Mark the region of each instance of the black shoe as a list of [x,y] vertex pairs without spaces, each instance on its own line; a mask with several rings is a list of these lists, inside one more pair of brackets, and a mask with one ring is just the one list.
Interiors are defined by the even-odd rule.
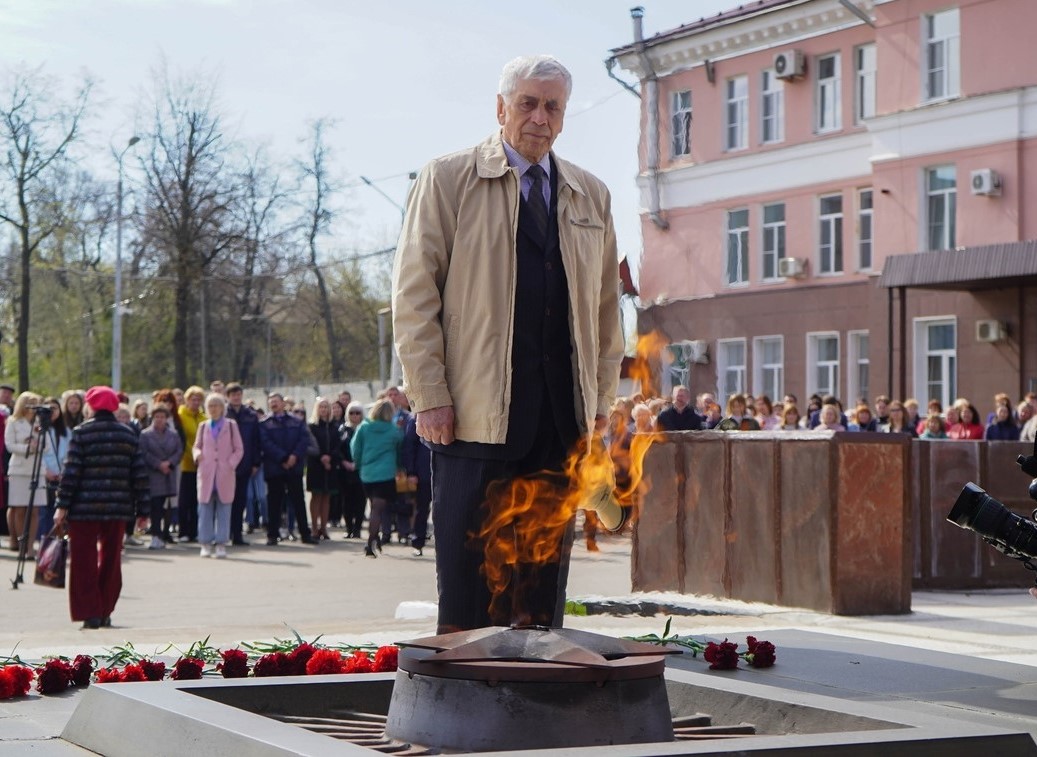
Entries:
[[112,626],[112,621],[111,616],[106,616],[102,618],[100,623],[101,627],[108,628]]
[[101,626],[101,620],[98,618],[88,618],[82,622],[82,629],[99,629]]
[[416,557],[421,557],[423,554],[422,548],[420,547],[413,547],[412,554]]
[[266,546],[277,546],[278,544],[278,539],[276,538],[268,538],[266,541]]
[[311,536],[306,534],[301,535],[301,543],[308,545],[315,545],[319,544],[319,540],[315,539]]
[[232,540],[232,544],[236,546],[249,546],[250,542],[241,537],[239,537]]
[[378,542],[378,537],[371,537],[365,547],[365,555],[369,557],[377,558],[377,555],[373,547],[374,546],[378,546],[378,552],[381,552],[381,548]]

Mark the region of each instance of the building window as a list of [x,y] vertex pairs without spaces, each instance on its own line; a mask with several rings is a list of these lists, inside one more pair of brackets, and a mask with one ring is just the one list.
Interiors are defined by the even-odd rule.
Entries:
[[692,102],[690,90],[672,92],[671,109],[671,129],[672,133],[671,144],[671,157],[690,156],[691,150]]
[[960,92],[960,19],[958,8],[925,16],[923,20],[925,32],[925,95],[928,100],[941,99],[957,96]]
[[754,350],[753,360],[754,370],[754,392],[757,396],[766,395],[773,401],[777,401],[784,396],[784,363],[783,344],[784,338],[780,336],[755,337],[753,344]]
[[720,405],[725,405],[724,400],[732,394],[745,392],[746,364],[746,339],[732,339],[730,340],[719,340],[717,353],[718,387],[720,395]]
[[855,84],[855,117],[858,123],[863,120],[873,117],[876,111],[876,90],[877,60],[876,46],[872,43],[855,48],[855,67],[856,71]]
[[778,261],[785,257],[786,226],[785,221],[785,203],[776,203],[763,206],[763,280],[773,280],[779,278]]
[[765,70],[762,74],[762,95],[761,100],[762,128],[762,143],[782,142],[784,138],[784,82],[777,78],[773,70]]
[[839,333],[831,333],[813,333],[807,335],[808,343],[807,388],[808,394],[816,393],[822,396],[829,395],[838,396],[839,374]]
[[857,229],[858,251],[858,271],[868,271],[872,269],[873,262],[872,258],[873,242],[873,189],[859,189],[858,196],[858,218]]
[[851,401],[847,405],[853,404],[862,399],[865,404],[869,404],[870,390],[870,379],[869,336],[868,331],[854,331],[848,333],[848,362],[849,368],[847,396]]
[[843,220],[842,207],[842,194],[819,197],[819,272],[823,274],[841,273],[843,269],[843,254],[842,231]]
[[727,239],[726,280],[728,285],[735,285],[748,283],[749,228],[749,213],[748,209],[728,211]]
[[925,175],[927,200],[926,215],[928,231],[927,238],[927,250],[944,250],[953,249],[956,245],[956,168],[952,165],[927,169]]
[[726,138],[725,142],[727,150],[736,150],[746,148],[748,143],[748,76],[740,76],[727,80],[726,125]]
[[669,386],[662,387],[665,392],[671,391],[673,386],[681,385],[685,386],[689,385],[691,361],[686,348],[688,342],[679,342],[667,346],[667,350],[663,354],[663,360],[667,363],[665,375]]
[[938,319],[916,319],[915,324],[915,380],[916,396],[927,401],[937,399],[946,407],[953,403],[958,394],[956,380],[957,364],[956,331],[956,320],[952,318],[940,318]]
[[837,53],[817,58],[816,109],[817,107],[816,128],[818,132],[826,132],[841,129],[841,98],[839,68],[840,55]]

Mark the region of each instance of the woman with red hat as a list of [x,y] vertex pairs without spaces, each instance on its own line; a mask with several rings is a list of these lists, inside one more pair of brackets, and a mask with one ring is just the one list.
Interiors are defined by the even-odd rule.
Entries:
[[111,616],[121,591],[121,560],[122,538],[126,522],[132,521],[137,514],[146,512],[149,497],[148,470],[139,448],[138,436],[132,428],[116,420],[114,413],[119,404],[118,395],[108,386],[95,386],[86,393],[85,401],[93,412],[92,417],[73,430],[59,487],[54,522],[56,527],[67,521],[70,540],[70,570],[69,593],[71,617],[91,629],[111,625]]

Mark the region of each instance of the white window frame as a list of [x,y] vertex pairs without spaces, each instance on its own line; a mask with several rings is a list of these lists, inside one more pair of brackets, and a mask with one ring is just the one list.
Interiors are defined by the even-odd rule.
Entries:
[[854,47],[855,88],[855,123],[859,124],[876,115],[877,75],[877,49],[875,43],[871,43]]
[[[961,29],[959,8],[952,8],[937,12],[923,15],[921,19],[922,43],[920,66],[923,98],[924,102],[934,102],[953,98],[960,95],[960,39]],[[937,33],[934,27],[942,21],[950,28],[941,33]],[[933,66],[931,57],[935,55],[938,59]]]
[[[818,266],[818,275],[838,275],[843,273],[845,265],[845,252],[843,244],[844,210],[844,195],[840,192],[819,196],[817,205],[818,217],[818,236],[817,240]],[[839,213],[823,212],[822,208],[824,200],[838,198],[840,202]],[[823,241],[826,228],[829,234],[830,244],[826,245]],[[826,265],[826,254],[828,258]]]
[[[837,131],[842,128],[841,79],[841,56],[839,52],[818,56],[815,60],[815,70],[817,74],[815,89],[815,129],[817,133],[827,133]],[[834,76],[822,79],[820,73],[822,62],[828,59],[833,59]],[[825,103],[833,103],[831,109],[824,106]],[[826,115],[831,114],[831,123],[827,122]]]
[[[952,315],[915,318],[913,322],[914,336],[913,364],[914,394],[923,406],[931,399],[938,399],[946,407],[952,404],[958,393],[958,340],[960,335],[956,316]],[[929,327],[951,325],[954,329],[954,349],[931,350],[929,346]],[[939,359],[946,374],[940,396],[934,397],[930,394],[928,369],[930,356]]]
[[[839,382],[841,345],[839,331],[826,331],[824,332],[808,332],[806,336],[807,344],[806,386],[808,396],[815,393],[822,395],[831,394],[838,397]],[[836,359],[821,361],[819,357],[819,344],[821,339],[834,339],[836,343]],[[819,369],[827,365],[831,386],[827,387],[822,386],[817,377]]]
[[[728,210],[726,215],[724,272],[725,282],[728,287],[740,287],[749,284],[749,251],[750,213],[747,207]],[[732,228],[732,215],[745,212],[745,225]],[[732,261],[732,246],[733,241],[737,245],[736,259]],[[731,278],[732,262],[734,263],[735,272],[738,278]]]
[[[784,98],[784,81],[778,78],[773,68],[762,71],[761,78],[760,138],[762,144],[771,144],[783,142],[785,137],[784,132],[785,113]],[[771,132],[768,137],[768,125]]]
[[[857,214],[856,235],[857,263],[858,271],[866,272],[872,270],[874,265],[874,190],[870,187],[857,189]],[[864,199],[866,195],[869,199],[869,207],[864,208]]]
[[[671,137],[670,142],[671,158],[678,158],[691,156],[693,108],[691,90],[679,90],[671,93]],[[687,103],[683,102],[685,95]]]
[[[717,339],[717,377],[718,399],[722,407],[726,406],[726,398],[735,393],[745,393],[746,389],[747,361],[748,360],[746,338]],[[740,346],[742,354],[742,360],[740,365],[729,360],[727,348]],[[727,379],[730,372],[733,372],[733,384],[728,384]]]
[[[952,249],[956,248],[956,218],[957,172],[954,163],[927,167],[923,172],[923,212],[924,224],[922,230],[922,248],[931,251]],[[938,171],[949,168],[954,172],[955,182],[953,187],[934,190],[930,189],[930,180]],[[940,201],[943,205],[944,222],[940,232],[940,238],[934,245],[933,220],[933,201]]]
[[[854,405],[859,397],[870,397],[871,386],[870,365],[870,334],[868,330],[853,330],[847,332],[847,358],[849,369],[847,377],[847,392],[845,405],[848,407]],[[862,366],[868,371],[868,381],[862,388],[861,375]],[[867,348],[862,347],[862,340],[868,340]],[[867,401],[870,406],[870,400]]]
[[[779,273],[779,261],[785,256],[787,249],[787,230],[786,211],[787,207],[785,202],[776,202],[762,205],[761,212],[761,280],[767,282],[785,280]],[[767,221],[767,208],[782,207],[782,217],[780,221]],[[767,271],[769,262],[772,269],[770,276]]]
[[[753,338],[753,394],[758,397],[766,394],[774,403],[784,396],[784,335],[766,335]],[[779,356],[779,362],[766,362],[764,358],[764,345],[774,343],[778,344]]]
[[[749,82],[747,74],[728,78],[725,83],[725,94],[724,143],[726,151],[736,151],[748,148],[749,86]],[[744,92],[738,93],[739,86],[744,87]]]

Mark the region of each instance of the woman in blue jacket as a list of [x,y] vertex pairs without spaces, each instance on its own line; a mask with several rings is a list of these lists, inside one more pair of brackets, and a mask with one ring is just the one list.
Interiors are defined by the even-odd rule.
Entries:
[[367,556],[376,557],[375,549],[381,550],[379,535],[383,518],[388,517],[388,506],[396,497],[396,473],[399,468],[401,436],[396,426],[392,421],[394,410],[392,400],[384,399],[375,403],[364,422],[358,427],[350,443],[352,456],[367,496],[370,501],[369,536],[365,552]]

